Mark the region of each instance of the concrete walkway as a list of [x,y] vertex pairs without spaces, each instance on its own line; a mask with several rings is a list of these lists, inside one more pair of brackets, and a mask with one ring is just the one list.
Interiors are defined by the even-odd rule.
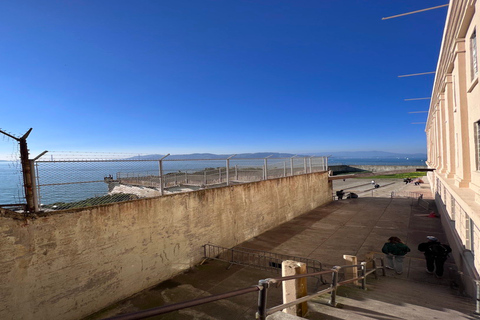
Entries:
[[[369,277],[366,292],[352,285],[340,288],[337,298],[340,308],[334,308],[327,305],[328,296],[323,296],[309,303],[308,319],[473,319],[474,301],[459,294],[461,286],[456,275],[456,268],[451,258],[447,261],[444,279],[438,279],[426,273],[423,254],[417,251],[418,244],[425,241],[426,235],[434,235],[442,241],[446,241],[439,218],[429,218],[428,213],[411,199],[390,197],[391,191],[422,192],[425,198],[432,198],[428,185],[415,186],[411,184],[406,185],[400,180],[376,181],[382,186],[372,194],[371,190],[359,194],[360,198],[336,201],[311,211],[240,245],[249,248],[305,257],[321,261],[326,269],[335,265],[344,265],[343,254],[356,255],[361,262],[367,253],[374,252],[381,257],[381,248],[390,236],[400,237],[411,249],[404,262],[404,273],[398,276],[391,270],[377,280]],[[235,266],[227,270],[227,264],[216,261],[210,261],[189,271],[93,316],[87,319],[100,319],[117,314],[131,312],[255,285],[261,279],[280,276],[264,271]],[[151,319],[254,319],[257,301],[257,293],[212,303],[196,308],[187,309]],[[334,190],[364,187],[371,180],[351,179],[346,181],[338,180],[334,182]],[[269,289],[269,307],[281,303],[281,287]],[[310,293],[315,288],[309,283]]]

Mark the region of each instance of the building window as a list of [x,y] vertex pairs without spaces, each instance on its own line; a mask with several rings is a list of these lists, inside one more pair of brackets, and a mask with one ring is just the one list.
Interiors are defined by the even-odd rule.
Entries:
[[466,239],[465,248],[474,252],[474,245],[475,229],[476,227],[472,219],[470,219],[467,215],[466,217]]
[[478,122],[475,122],[474,127],[475,132],[474,133],[475,141],[475,145],[476,163],[476,167],[477,171],[480,171],[480,121],[476,121]]
[[478,72],[477,54],[476,35],[476,30],[474,30],[470,39],[470,49],[471,63],[471,67],[472,81],[476,76],[477,78]]

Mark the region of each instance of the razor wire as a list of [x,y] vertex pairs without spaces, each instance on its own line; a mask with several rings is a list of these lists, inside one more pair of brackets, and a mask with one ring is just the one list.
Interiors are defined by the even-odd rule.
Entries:
[[181,159],[177,156],[168,157],[161,155],[152,156],[124,154],[67,154],[53,153],[42,157],[34,162],[36,198],[38,211],[49,211],[71,209],[171,194],[252,182],[323,171],[327,170],[327,157],[258,158],[190,159]]

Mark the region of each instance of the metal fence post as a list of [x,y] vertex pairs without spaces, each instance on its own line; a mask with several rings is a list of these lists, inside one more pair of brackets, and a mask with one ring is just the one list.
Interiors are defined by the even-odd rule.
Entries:
[[294,174],[294,157],[297,157],[295,156],[297,155],[293,156],[290,158],[291,168],[291,176],[295,175]]
[[283,177],[286,177],[286,163],[284,160],[284,170]]
[[373,256],[372,261],[373,268],[375,271],[373,272],[375,279],[378,279],[377,268],[377,264],[375,259]]
[[231,156],[226,159],[226,181],[228,187],[230,179],[229,176],[229,171],[230,167],[229,166],[229,162],[232,157],[236,156],[236,154],[235,154]]
[[364,260],[362,263],[361,261],[361,269],[362,279],[361,286],[363,290],[366,290],[366,268],[367,264]]
[[226,184],[228,187],[229,183],[229,179],[230,181],[229,176],[229,157],[226,161]]
[[264,173],[263,176],[264,176],[263,180],[268,180],[268,168],[267,159],[271,157],[273,155],[270,155],[264,158],[264,170],[263,168]]
[[258,307],[256,317],[256,319],[261,320],[265,320],[267,315],[267,310],[266,312],[267,304],[267,293],[269,285],[269,279],[259,280],[259,287],[260,285],[261,289],[259,292],[258,303]]
[[336,266],[335,265],[332,269],[332,280],[331,289],[332,287],[331,295],[329,303],[330,306],[336,307],[336,292],[338,284],[338,272],[340,269],[340,267]]
[[29,164],[31,169],[31,183],[33,195],[32,201],[33,200],[34,211],[37,212],[40,210],[39,205],[39,188],[37,183],[38,179],[37,172],[37,166],[35,163],[36,159],[37,160],[41,157],[49,151],[45,151],[41,153],[38,156],[33,159],[29,160]]
[[307,170],[307,159],[308,158],[304,157],[304,174],[308,173]]
[[263,175],[263,180],[267,180],[267,158],[264,159]]
[[223,182],[222,181],[222,177],[221,168],[219,168],[219,183]]
[[309,170],[311,174],[312,172],[312,157],[309,157]]
[[37,212],[39,211],[38,189],[37,183],[35,160],[28,160],[30,161],[31,173],[31,178],[32,182],[31,183],[32,185],[33,197],[34,211]]
[[381,265],[382,269],[382,275],[385,276],[386,276],[385,266],[385,262],[383,257],[381,257],[380,260]]
[[159,179],[160,191],[161,195],[164,195],[164,190],[162,181],[163,179],[163,167],[162,160],[159,160]]
[[239,181],[238,180],[238,165],[235,165],[235,180]]
[[159,174],[160,190],[162,197],[164,194],[164,186],[163,169],[163,160],[171,154],[169,153],[163,157],[159,160]]

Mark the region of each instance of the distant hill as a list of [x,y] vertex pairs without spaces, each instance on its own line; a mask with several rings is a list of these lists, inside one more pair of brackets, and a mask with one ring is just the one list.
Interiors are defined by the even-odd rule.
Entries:
[[[194,154],[189,154],[171,155],[166,158],[169,160],[187,160],[210,159],[215,159],[224,160],[233,155],[231,154],[223,154],[201,153],[192,153]],[[265,158],[271,156],[270,158],[287,158],[295,156],[295,154],[286,153],[266,152],[261,152],[257,153],[243,153],[237,154],[234,158],[252,159],[255,158]],[[154,154],[150,155],[146,155],[131,157],[126,160],[156,160],[161,159],[165,155]],[[305,157],[309,155],[297,155],[300,157]]]
[[[260,159],[268,157],[273,158],[289,158],[295,156],[301,157],[316,156],[330,156],[334,158],[354,158],[358,159],[361,158],[365,159],[386,158],[415,158],[426,159],[426,154],[418,153],[407,154],[401,153],[395,153],[379,151],[345,151],[343,152],[326,152],[322,153],[300,154],[269,152],[247,153],[243,153],[237,154],[234,158],[252,159],[255,158]],[[195,153],[191,154],[187,154],[171,155],[166,158],[169,160],[187,160],[210,159],[224,160],[233,155],[231,154],[223,154],[201,153]],[[128,158],[127,160],[156,160],[161,159],[165,155],[155,154],[145,155]]]
[[379,151],[345,151],[341,152],[316,153],[312,155],[330,155],[336,158],[395,158],[417,158],[426,159],[428,155],[421,153],[395,153]]

